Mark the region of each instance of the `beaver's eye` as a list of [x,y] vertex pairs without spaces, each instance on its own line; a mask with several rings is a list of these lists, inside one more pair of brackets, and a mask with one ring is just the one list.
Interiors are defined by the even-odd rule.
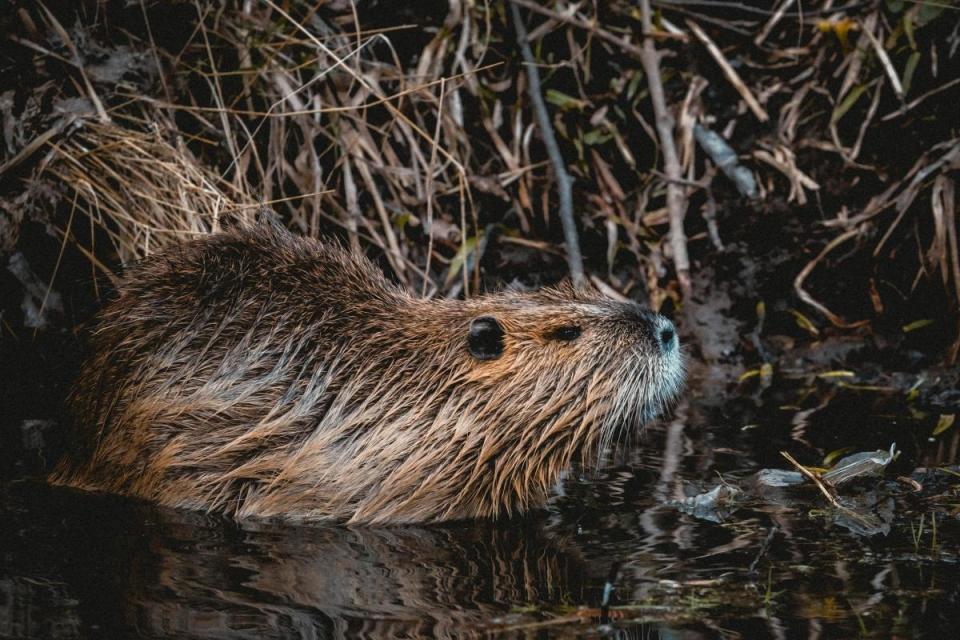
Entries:
[[490,360],[498,358],[502,354],[504,346],[503,341],[504,333],[502,328],[495,318],[487,316],[474,318],[470,325],[468,340],[468,348],[472,356],[480,360]]
[[580,327],[576,326],[564,326],[553,330],[550,334],[550,338],[557,340],[565,341],[569,342],[574,340],[580,336],[582,332]]

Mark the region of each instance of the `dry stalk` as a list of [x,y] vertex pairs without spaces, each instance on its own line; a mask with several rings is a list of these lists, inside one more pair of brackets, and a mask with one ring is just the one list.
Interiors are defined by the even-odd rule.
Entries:
[[[659,56],[651,36],[646,35],[644,39],[642,62],[647,79],[655,116],[655,123],[662,150],[664,162],[664,171],[668,179],[666,184],[670,229],[670,244],[678,281],[685,298],[689,298],[691,292],[690,263],[684,227],[684,221],[687,205],[687,201],[681,182],[683,178],[673,133],[674,123],[667,107],[661,77]],[[653,30],[650,0],[641,0],[641,10],[642,24],[645,34],[651,34]]]
[[812,481],[826,498],[831,505],[838,509],[846,511],[846,507],[839,503],[832,491],[830,491],[818,475],[800,463],[791,455],[785,451],[780,451],[781,455],[786,459],[802,474]]
[[739,75],[710,37],[694,22],[689,19],[685,22],[697,38],[704,44],[708,51],[720,67],[724,74],[743,99],[756,118],[761,122],[769,121],[769,116]]
[[846,241],[858,236],[863,232],[858,228],[853,228],[834,238],[828,243],[814,259],[807,263],[794,279],[794,289],[799,298],[822,314],[834,325],[841,328],[855,328],[867,324],[869,320],[863,320],[851,323],[847,322],[824,305],[815,299],[803,287],[803,283],[819,262],[835,249]]
[[[120,124],[87,122],[76,132],[55,145],[53,160],[46,170],[72,190],[77,208],[103,229],[113,242],[119,258],[126,265],[173,241],[215,231],[225,222],[250,224],[261,204],[252,197],[231,187],[214,173],[203,168],[183,148],[175,148],[155,133],[144,133]],[[65,229],[64,235],[79,243],[76,235]]]
[[572,188],[572,180],[566,170],[565,163],[559,148],[547,108],[542,95],[541,83],[536,61],[529,45],[525,26],[516,3],[510,0],[510,7],[518,41],[527,72],[527,89],[542,138],[553,167],[559,191],[559,214],[563,228],[571,279],[576,286],[583,286],[586,282],[576,226],[573,215]]

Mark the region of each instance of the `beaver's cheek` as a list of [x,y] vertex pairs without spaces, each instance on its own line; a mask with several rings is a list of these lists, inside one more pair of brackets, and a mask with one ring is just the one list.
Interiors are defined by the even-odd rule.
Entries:
[[490,385],[504,384],[511,380],[516,378],[518,373],[514,364],[511,358],[505,355],[495,360],[485,361],[473,365],[464,372],[464,379],[469,382]]

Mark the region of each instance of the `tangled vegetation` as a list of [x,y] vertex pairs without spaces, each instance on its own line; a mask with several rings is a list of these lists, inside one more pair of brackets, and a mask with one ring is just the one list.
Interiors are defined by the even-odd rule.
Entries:
[[[698,304],[732,275],[724,260],[753,266],[757,289],[731,293],[763,322],[775,314],[801,336],[818,338],[823,332],[896,335],[927,332],[922,345],[933,360],[952,364],[957,359],[960,294],[956,189],[960,152],[960,22],[955,6],[919,1],[825,2],[814,7],[782,0],[767,11],[745,3],[680,0],[590,2],[511,0],[410,3],[286,0],[197,2],[24,3],[4,17],[3,91],[0,98],[5,143],[0,151],[0,239],[5,252],[15,250],[23,224],[47,223],[67,251],[80,251],[105,277],[171,239],[215,229],[228,218],[252,216],[261,205],[274,209],[299,234],[334,235],[377,256],[397,280],[427,296],[463,296],[497,282],[587,280],[605,291],[696,316]],[[59,257],[53,252],[47,265],[32,265],[52,285]]]

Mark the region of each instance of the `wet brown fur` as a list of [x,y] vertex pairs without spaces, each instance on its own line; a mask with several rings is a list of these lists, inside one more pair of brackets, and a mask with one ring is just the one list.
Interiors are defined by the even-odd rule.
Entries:
[[[56,483],[141,497],[166,505],[248,516],[363,522],[419,522],[513,514],[541,505],[566,468],[579,459],[593,462],[621,427],[630,428],[656,414],[678,391],[683,377],[679,354],[658,355],[651,341],[651,313],[566,287],[531,293],[502,293],[465,301],[417,299],[392,284],[362,256],[333,245],[294,236],[268,223],[256,228],[212,235],[171,248],[130,270],[117,298],[103,311],[93,338],[93,355],[84,366],[70,401],[77,425],[77,446],[51,476]],[[480,316],[494,316],[505,331],[502,357],[477,361],[465,346],[471,320]],[[583,335],[569,343],[551,338],[556,329],[573,324],[582,327]]]

